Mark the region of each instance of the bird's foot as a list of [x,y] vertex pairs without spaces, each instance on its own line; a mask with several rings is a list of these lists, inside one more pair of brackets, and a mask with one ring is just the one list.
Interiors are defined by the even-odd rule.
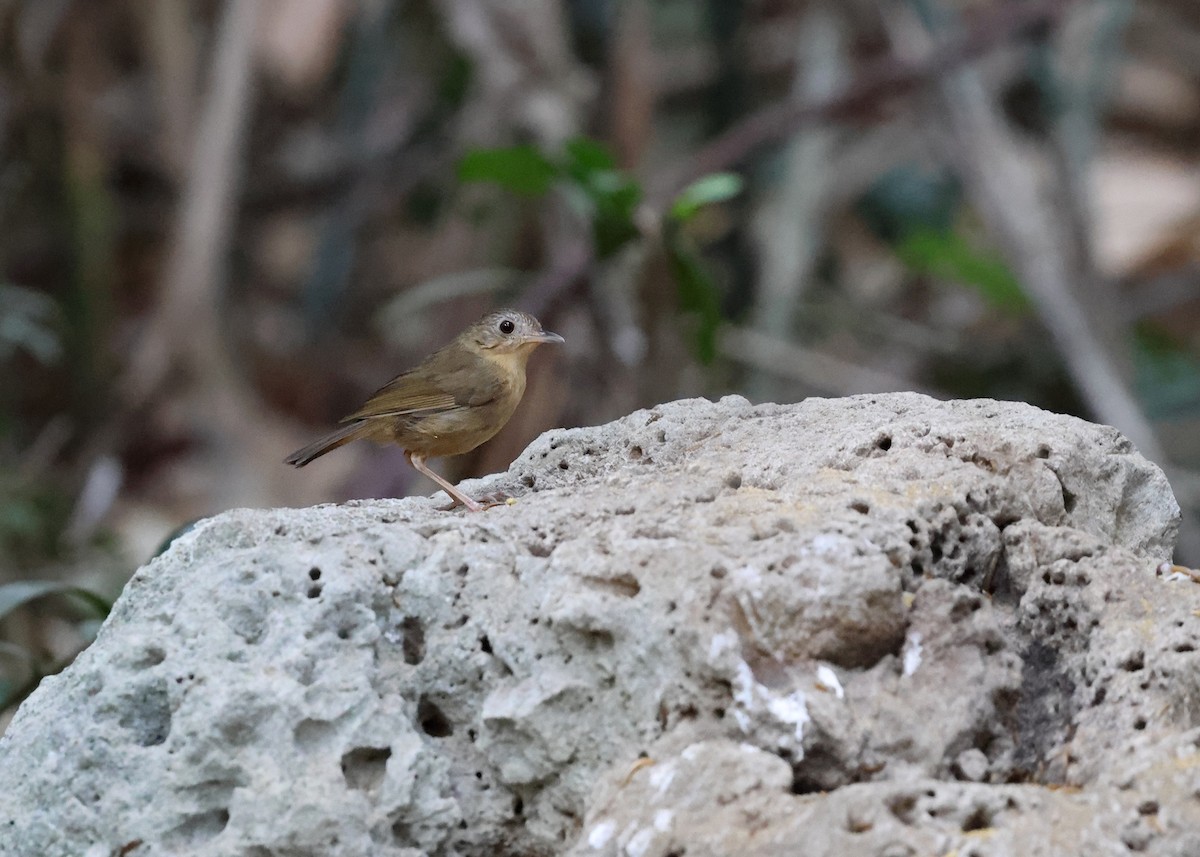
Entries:
[[[454,502],[448,506],[440,507],[438,511],[451,511],[461,506],[465,506],[472,511],[481,511],[499,506],[515,505],[516,499],[501,491],[497,491],[476,500],[466,497],[462,499],[454,498]],[[464,500],[470,500],[469,504]]]

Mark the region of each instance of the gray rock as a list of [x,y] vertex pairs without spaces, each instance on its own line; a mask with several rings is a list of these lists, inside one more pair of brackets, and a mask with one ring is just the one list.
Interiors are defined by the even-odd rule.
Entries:
[[600,427],[546,433],[506,472],[465,487],[517,495],[517,503],[478,514],[438,511],[445,497],[224,514],[203,523],[135,576],[91,649],[27,700],[0,741],[0,855],[106,855],[574,855],[1049,854],[1200,854],[1200,588],[1155,574],[1173,547],[1180,514],[1163,475],[1114,430],[1022,405],[895,394],[755,407],[740,398],[670,403]]

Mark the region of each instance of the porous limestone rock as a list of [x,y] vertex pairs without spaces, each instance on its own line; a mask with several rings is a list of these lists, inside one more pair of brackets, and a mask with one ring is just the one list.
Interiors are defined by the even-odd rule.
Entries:
[[555,855],[644,857],[742,855],[1196,855],[1200,847],[1200,587],[1155,572],[1172,550],[1180,514],[1163,475],[1114,430],[1017,404],[893,394],[755,407],[737,397],[669,403],[601,427],[547,432],[504,473],[466,486],[471,491],[505,490],[518,501],[477,514],[439,511],[444,497],[223,514],[205,522],[136,574],[92,647],[28,699],[0,741],[0,854],[18,857],[333,857],[443,855]]

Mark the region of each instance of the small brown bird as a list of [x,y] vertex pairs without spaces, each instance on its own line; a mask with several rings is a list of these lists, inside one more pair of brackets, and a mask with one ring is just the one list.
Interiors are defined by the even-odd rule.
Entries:
[[493,437],[509,420],[525,392],[527,358],[542,343],[563,343],[562,336],[544,331],[536,317],[508,308],[485,316],[415,368],[398,376],[373,394],[363,407],[341,420],[346,425],[289,455],[285,462],[300,468],[318,457],[353,440],[368,439],[380,444],[393,443],[403,447],[409,464],[439,484],[453,499],[475,512],[486,508],[426,467],[425,459],[466,453]]

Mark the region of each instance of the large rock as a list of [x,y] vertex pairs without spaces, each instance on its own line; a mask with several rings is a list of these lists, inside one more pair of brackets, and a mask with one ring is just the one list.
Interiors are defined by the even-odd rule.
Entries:
[[467,487],[519,494],[518,503],[477,514],[438,511],[444,497],[288,510],[230,512],[207,521],[134,577],[93,647],[26,701],[0,743],[0,853],[24,857],[188,855],[255,857],[318,855],[838,855],[1200,854],[1200,588],[1155,572],[1173,546],[1179,513],[1163,475],[1114,430],[1013,403],[936,401],[912,394],[752,406],[740,398],[672,403],[598,427],[546,433],[507,472]]

